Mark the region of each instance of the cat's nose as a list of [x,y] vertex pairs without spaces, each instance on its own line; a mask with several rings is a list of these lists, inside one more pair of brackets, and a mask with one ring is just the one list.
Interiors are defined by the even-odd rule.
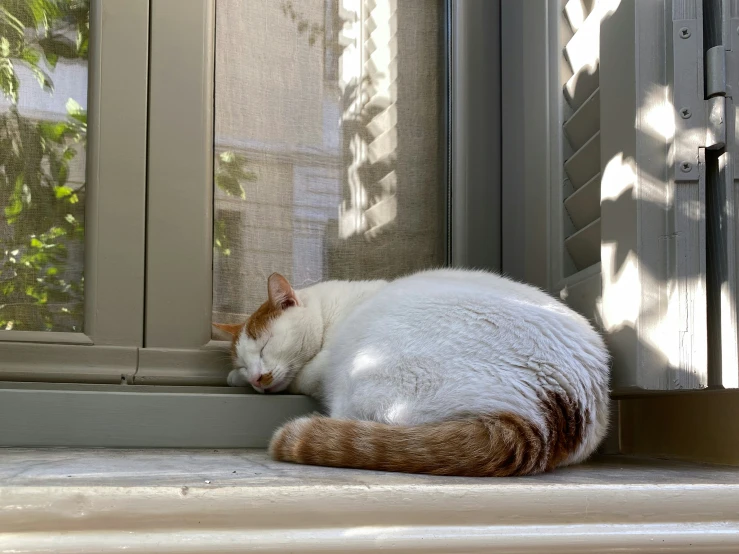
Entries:
[[265,374],[261,374],[254,378],[250,378],[250,382],[254,387],[261,388],[266,388],[272,383],[273,379],[271,373],[267,373]]

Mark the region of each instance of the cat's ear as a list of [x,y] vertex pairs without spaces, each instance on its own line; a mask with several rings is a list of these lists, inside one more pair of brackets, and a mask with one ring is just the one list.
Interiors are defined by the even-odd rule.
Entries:
[[270,303],[275,307],[283,310],[293,306],[299,305],[299,301],[295,292],[286,278],[277,273],[273,273],[268,279],[268,295]]
[[214,327],[230,335],[234,338],[238,337],[243,327],[243,324],[231,324],[211,323]]

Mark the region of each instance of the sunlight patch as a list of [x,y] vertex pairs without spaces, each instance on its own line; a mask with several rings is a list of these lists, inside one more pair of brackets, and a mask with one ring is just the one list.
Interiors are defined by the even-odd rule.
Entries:
[[355,356],[351,370],[351,375],[354,376],[358,375],[368,370],[371,370],[377,367],[380,361],[379,357],[374,354],[374,353],[366,351],[361,351]]

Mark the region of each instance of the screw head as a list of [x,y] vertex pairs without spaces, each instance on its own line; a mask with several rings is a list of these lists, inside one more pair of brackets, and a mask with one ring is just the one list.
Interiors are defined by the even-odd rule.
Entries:
[[686,173],[690,172],[692,168],[692,164],[689,162],[683,162],[680,164],[680,168],[682,172]]
[[682,118],[685,119],[689,119],[692,115],[692,113],[690,109],[686,107],[682,107],[679,112]]
[[679,35],[682,39],[686,39],[690,37],[692,35],[691,34],[690,30],[686,27],[682,27],[679,31]]

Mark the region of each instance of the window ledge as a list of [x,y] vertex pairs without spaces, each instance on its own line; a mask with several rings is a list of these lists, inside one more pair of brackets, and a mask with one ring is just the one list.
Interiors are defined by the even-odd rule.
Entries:
[[531,478],[487,479],[448,478],[343,470],[274,463],[263,450],[145,450],[3,449],[0,458],[0,551],[111,552],[126,548],[128,552],[204,553],[270,550],[309,553],[333,551],[364,552],[379,550],[410,552],[545,552],[551,553],[608,552],[623,548],[635,552],[682,552],[689,545],[701,553],[739,551],[739,468],[613,457]]

